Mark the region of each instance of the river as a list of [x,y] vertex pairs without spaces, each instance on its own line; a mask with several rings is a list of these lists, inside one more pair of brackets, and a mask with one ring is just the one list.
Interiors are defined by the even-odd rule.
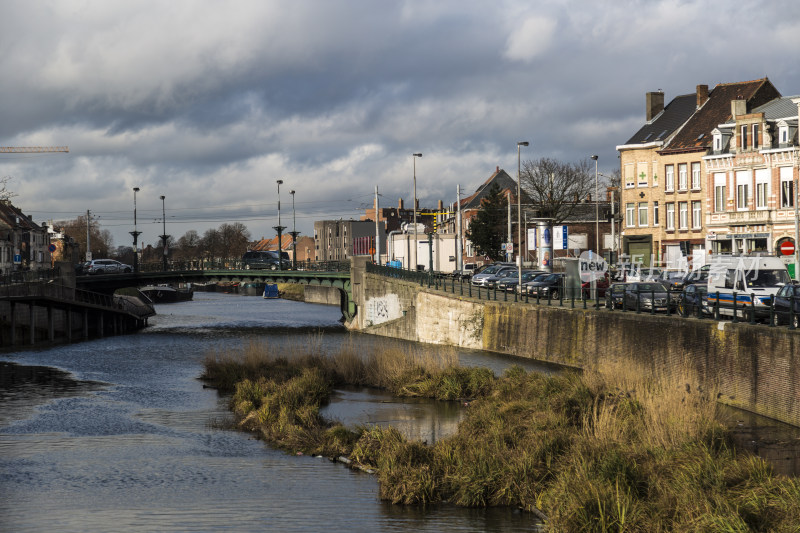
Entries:
[[[230,416],[225,399],[199,381],[203,360],[210,351],[238,348],[255,341],[275,350],[311,343],[323,350],[335,350],[347,342],[365,349],[379,340],[374,337],[348,334],[340,327],[338,307],[213,293],[195,293],[195,301],[157,306],[158,315],[140,333],[61,346],[0,354],[0,531],[16,532],[263,531],[499,531],[528,531],[536,524],[533,516],[511,509],[465,509],[447,505],[423,507],[393,505],[380,501],[375,477],[324,459],[289,455],[271,448],[247,434],[226,429]],[[340,390],[325,413],[346,423],[392,423],[411,437],[431,441],[453,430],[461,413],[458,405],[429,402],[399,402],[370,390]],[[461,349],[458,357],[466,364],[483,364],[498,372],[519,359]]]

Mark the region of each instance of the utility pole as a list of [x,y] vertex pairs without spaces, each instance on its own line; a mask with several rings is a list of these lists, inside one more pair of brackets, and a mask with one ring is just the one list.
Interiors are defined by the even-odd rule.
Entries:
[[380,265],[380,241],[379,218],[379,210],[378,187],[376,184],[375,189],[375,254],[375,264]]
[[457,236],[456,251],[456,269],[460,275],[463,268],[462,231],[462,226],[460,202],[460,183],[457,187],[457,193],[456,210],[457,214],[456,225]]
[[90,225],[91,221],[90,216],[90,210],[87,210],[86,218],[87,222],[87,234],[86,232],[87,237],[86,242],[87,240],[86,247],[86,255],[85,257],[86,261],[91,261],[92,257],[90,249]]
[[507,227],[507,231],[506,260],[508,263],[512,255],[508,250],[508,246],[512,241],[511,202],[511,196],[510,191],[507,195],[508,205],[507,203],[508,209],[507,218],[508,222]]

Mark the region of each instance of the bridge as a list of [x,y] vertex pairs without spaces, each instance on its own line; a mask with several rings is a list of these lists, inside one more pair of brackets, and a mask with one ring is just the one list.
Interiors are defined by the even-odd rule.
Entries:
[[352,320],[356,314],[356,307],[353,296],[350,270],[325,271],[307,270],[263,270],[211,269],[193,270],[173,270],[154,272],[123,273],[82,276],[77,277],[76,283],[79,288],[95,292],[109,294],[120,288],[153,285],[183,283],[233,282],[246,283],[290,283],[337,288],[340,294],[340,308],[345,321]]

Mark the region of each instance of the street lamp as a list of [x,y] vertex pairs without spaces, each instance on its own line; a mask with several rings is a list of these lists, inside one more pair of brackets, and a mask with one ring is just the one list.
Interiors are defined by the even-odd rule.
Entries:
[[137,216],[136,199],[136,195],[140,188],[138,187],[133,187],[134,199],[134,231],[130,232],[133,238],[134,264],[134,273],[138,273],[139,269],[138,260],[138,248],[137,250],[138,236],[142,233],[137,231]]
[[293,231],[291,232],[292,240],[292,247],[293,251],[292,262],[292,266],[293,270],[296,270],[296,242],[298,234],[296,230],[295,200],[295,190],[291,190],[290,193],[292,197],[293,226]]
[[416,172],[415,168],[416,164],[416,158],[421,158],[423,154],[421,153],[413,153],[413,200],[413,221],[414,243],[414,271],[418,270],[417,269],[417,261],[418,263],[417,254],[417,233],[416,210],[417,206],[416,183]]
[[161,194],[160,198],[162,201],[162,224],[163,228],[161,237],[162,241],[163,250],[162,259],[163,270],[166,271],[167,269],[167,241],[169,236],[166,234],[165,217],[165,196]]
[[596,215],[596,244],[595,253],[599,255],[600,254],[599,237],[599,208],[598,185],[598,155],[592,155],[591,159],[595,161],[595,193]]
[[529,146],[530,142],[526,141],[517,142],[518,154],[518,174],[517,191],[518,217],[518,245],[519,249],[517,254],[519,259],[518,272],[518,285],[517,287],[521,295],[522,285],[522,268],[523,264],[522,257],[522,227],[521,204],[521,161],[520,150],[522,146]]
[[279,270],[282,270],[282,253],[281,255],[282,247],[282,233],[285,228],[281,224],[281,216],[280,212],[281,208],[280,199],[280,186],[283,182],[283,180],[277,179],[278,203],[278,225],[273,228],[277,231],[278,239],[278,248],[279,266]]

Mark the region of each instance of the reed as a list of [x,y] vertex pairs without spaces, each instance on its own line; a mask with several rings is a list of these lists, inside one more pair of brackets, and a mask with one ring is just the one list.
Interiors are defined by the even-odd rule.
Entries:
[[[797,480],[777,477],[763,460],[734,448],[726,427],[716,420],[715,391],[695,389],[690,371],[680,380],[657,379],[645,368],[608,369],[602,374],[565,372],[550,377],[514,368],[497,377],[485,369],[459,368],[450,357],[438,357],[389,342],[377,344],[370,353],[361,353],[347,342],[332,354],[312,353],[300,346],[281,350],[282,357],[271,356],[267,345],[249,345],[239,354],[209,354],[206,367],[207,378],[241,376],[231,403],[239,426],[257,431],[274,445],[293,452],[348,456],[354,465],[377,471],[380,497],[396,503],[426,504],[445,501],[469,507],[502,505],[523,508],[544,517],[550,531],[792,531],[800,521],[800,485]],[[402,395],[465,399],[465,415],[457,433],[430,446],[405,440],[395,428],[371,427],[344,428],[319,418],[319,407],[327,401],[333,387],[341,383],[378,386]]]

